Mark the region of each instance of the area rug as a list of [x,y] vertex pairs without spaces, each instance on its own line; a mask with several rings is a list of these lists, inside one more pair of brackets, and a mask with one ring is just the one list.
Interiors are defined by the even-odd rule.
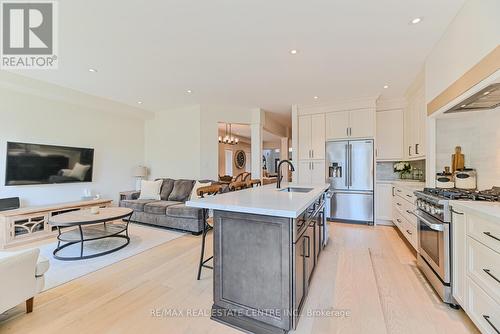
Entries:
[[[45,286],[44,291],[75,279],[143,252],[154,247],[178,238],[184,235],[184,233],[165,229],[152,227],[136,224],[130,224],[129,229],[130,243],[125,247],[113,253],[90,259],[71,261],[63,261],[55,259],[52,254],[57,245],[57,242],[53,242],[39,246],[40,252],[44,256],[50,261],[50,267],[45,276]],[[84,255],[89,254],[103,247],[107,249],[121,245],[126,239],[110,238],[85,243]],[[80,256],[80,245],[72,245],[62,250],[58,255],[69,256]]]

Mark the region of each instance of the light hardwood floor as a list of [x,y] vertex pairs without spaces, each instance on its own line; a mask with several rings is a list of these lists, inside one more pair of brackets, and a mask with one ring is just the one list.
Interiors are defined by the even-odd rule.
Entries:
[[[211,320],[206,316],[187,315],[188,310],[210,311],[212,296],[212,272],[204,269],[201,282],[195,279],[201,241],[200,237],[187,235],[43,293],[35,298],[34,313],[24,314],[23,304],[10,311],[6,320],[0,322],[0,333],[156,333],[241,333]],[[304,310],[345,310],[348,316],[302,316],[296,333],[397,333],[454,334],[479,332],[462,311],[456,311],[442,303],[417,269],[414,256],[393,227],[375,227],[330,223],[331,239],[319,262]],[[151,314],[155,310],[177,310],[183,314],[156,317]]]

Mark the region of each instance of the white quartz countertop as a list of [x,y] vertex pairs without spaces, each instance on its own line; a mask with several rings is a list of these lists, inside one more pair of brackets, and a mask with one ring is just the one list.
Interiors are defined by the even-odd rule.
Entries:
[[274,216],[292,218],[296,218],[329,188],[329,184],[314,185],[294,184],[282,184],[282,188],[288,187],[309,188],[314,189],[306,193],[295,192],[287,193],[276,188],[276,183],[264,186],[258,187],[211,196],[189,200],[186,204],[187,206],[227,211]]
[[460,212],[464,211],[479,215],[480,216],[485,216],[492,219],[497,220],[500,224],[500,202],[475,201],[465,201],[455,200],[449,202],[453,209]]

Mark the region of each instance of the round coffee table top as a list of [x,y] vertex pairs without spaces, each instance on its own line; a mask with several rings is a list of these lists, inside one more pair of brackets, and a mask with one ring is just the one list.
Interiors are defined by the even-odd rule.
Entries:
[[108,207],[106,208],[99,208],[99,213],[95,214],[91,213],[90,209],[84,209],[77,211],[70,212],[57,215],[50,218],[48,224],[55,226],[69,226],[84,225],[93,224],[116,220],[124,218],[130,215],[134,211],[130,208],[116,207]]

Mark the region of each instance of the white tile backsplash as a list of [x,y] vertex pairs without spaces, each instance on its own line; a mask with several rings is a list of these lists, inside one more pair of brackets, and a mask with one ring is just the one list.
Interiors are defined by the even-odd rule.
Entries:
[[478,189],[486,189],[495,186],[500,186],[500,107],[487,111],[451,114],[442,119],[438,119],[436,125],[436,167],[437,171],[442,171],[445,166],[451,166],[451,156],[454,152],[455,146],[461,146],[465,159],[465,166],[468,168],[473,168],[477,170],[477,175]]

